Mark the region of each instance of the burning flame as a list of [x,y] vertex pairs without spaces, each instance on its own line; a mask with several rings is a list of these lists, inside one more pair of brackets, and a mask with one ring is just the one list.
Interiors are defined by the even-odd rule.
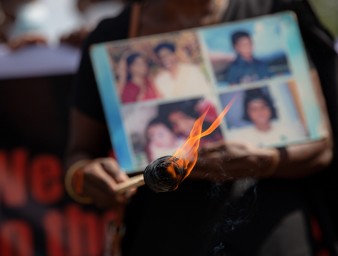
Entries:
[[[202,132],[202,126],[207,113],[208,109],[196,120],[190,132],[189,136],[185,142],[181,147],[177,149],[173,156],[173,157],[178,159],[176,162],[179,166],[185,168],[186,172],[184,179],[190,174],[197,161],[198,157],[198,150],[200,143],[200,139],[205,136],[210,135],[221,123],[221,122],[230,109],[235,99],[234,97],[226,106],[223,110],[209,127],[209,128]],[[174,166],[168,166],[167,170],[175,176]]]

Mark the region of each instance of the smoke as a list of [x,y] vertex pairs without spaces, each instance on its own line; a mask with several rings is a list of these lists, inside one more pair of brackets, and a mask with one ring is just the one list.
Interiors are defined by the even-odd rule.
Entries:
[[224,244],[221,242],[220,244],[214,247],[213,251],[213,255],[216,256],[225,256],[224,251]]
[[[246,223],[250,222],[256,211],[257,201],[256,181],[252,179],[245,179],[234,182],[232,185],[224,205],[220,208],[220,212],[218,220],[213,228],[214,236],[214,244],[210,253],[210,256],[229,256],[226,254],[227,248],[227,241],[225,241],[226,237],[233,231]],[[222,193],[222,185],[215,185],[210,194],[211,197],[224,196],[224,193]]]

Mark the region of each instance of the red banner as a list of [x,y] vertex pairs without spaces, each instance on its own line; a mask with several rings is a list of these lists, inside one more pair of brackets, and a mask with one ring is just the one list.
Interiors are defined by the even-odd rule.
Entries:
[[94,207],[82,206],[71,200],[66,193],[64,187],[64,171],[62,161],[66,140],[69,90],[71,77],[55,77],[57,78],[34,79],[14,81],[1,81],[0,92],[0,116],[1,120],[0,129],[0,256],[29,256],[40,255],[63,256],[104,255],[105,250],[109,248],[111,241],[105,241],[108,224],[116,219],[114,212],[101,210]]

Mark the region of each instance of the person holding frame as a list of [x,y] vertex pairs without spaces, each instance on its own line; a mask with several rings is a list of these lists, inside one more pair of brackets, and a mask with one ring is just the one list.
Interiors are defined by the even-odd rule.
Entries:
[[[330,36],[317,20],[307,1],[267,0],[261,1],[215,0],[153,0],[149,1],[138,1],[132,6],[127,4],[125,10],[116,18],[104,20],[88,38],[84,44],[81,62],[75,83],[70,120],[69,143],[65,165],[69,168],[66,175],[67,189],[74,199],[84,203],[91,202],[102,207],[116,207],[127,204],[123,218],[126,232],[122,242],[122,255],[195,255],[276,255],[277,247],[279,255],[310,255],[314,254],[308,222],[310,217],[308,213],[309,208],[302,192],[304,181],[317,173],[331,170],[333,158],[333,148],[336,144],[336,138],[332,138],[332,129],[336,131],[337,78],[334,71],[337,63],[337,59]],[[106,152],[111,147],[101,105],[89,56],[89,49],[92,44],[137,36],[147,35],[248,18],[285,10],[295,11],[298,17],[303,37],[310,57],[318,72],[322,88],[315,82],[315,87],[321,107],[326,134],[321,140],[279,148],[259,148],[244,142],[225,141],[202,148],[197,165],[189,177],[175,193],[154,194],[144,186],[123,196],[115,194],[116,185],[127,180],[128,176],[121,170],[114,159],[106,157]],[[244,178],[258,179],[253,189],[248,189],[242,198],[248,193],[254,193],[258,211],[253,210],[252,217],[248,220],[229,219],[228,211],[224,207],[233,193],[228,191]],[[238,216],[246,206],[239,207]]]

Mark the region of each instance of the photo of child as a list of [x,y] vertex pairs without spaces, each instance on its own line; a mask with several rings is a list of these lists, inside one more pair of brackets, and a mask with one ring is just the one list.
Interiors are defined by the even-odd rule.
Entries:
[[[261,21],[253,23],[239,24],[235,24],[224,29],[224,27],[216,27],[203,32],[203,36],[208,50],[208,54],[217,83],[219,87],[252,83],[278,76],[285,76],[290,74],[290,70],[286,54],[283,43],[283,38],[281,33],[280,24]],[[221,33],[224,37],[215,37]]]
[[[217,112],[212,100],[200,98],[194,98],[192,99],[156,105],[151,104],[144,106],[138,106],[137,104],[127,105],[123,107],[122,112],[125,123],[125,128],[130,139],[130,144],[136,160],[141,166],[145,166],[152,161],[162,156],[174,154],[179,147],[186,141],[195,122],[207,109],[208,111],[202,129],[206,130],[217,117]],[[217,128],[213,133],[201,139],[200,145],[223,140],[224,137],[220,128]]]
[[[212,100],[201,98],[196,98],[194,99],[172,103],[160,105],[159,108],[159,114],[165,116],[169,123],[171,128],[176,135],[180,138],[186,140],[189,136],[195,122],[206,110],[207,112],[205,119],[202,126],[202,131],[206,130],[217,117],[217,113],[216,109]],[[223,140],[223,134],[219,126],[214,132],[209,135],[205,137],[201,138],[200,144],[201,146],[206,144]]]
[[167,121],[158,116],[152,119],[148,124],[145,133],[147,142],[146,143],[146,151],[149,161],[152,161],[163,156],[168,155],[173,155],[178,148],[183,144],[183,140],[176,136],[174,132],[172,131],[170,126]]
[[220,94],[220,100],[224,106],[236,95],[236,101],[225,118],[227,129],[226,138],[229,140],[244,140],[260,146],[267,146],[276,145],[284,143],[304,140],[308,137],[302,114],[297,107],[297,99],[292,92],[292,84],[285,84],[270,86],[264,86],[227,93]]

